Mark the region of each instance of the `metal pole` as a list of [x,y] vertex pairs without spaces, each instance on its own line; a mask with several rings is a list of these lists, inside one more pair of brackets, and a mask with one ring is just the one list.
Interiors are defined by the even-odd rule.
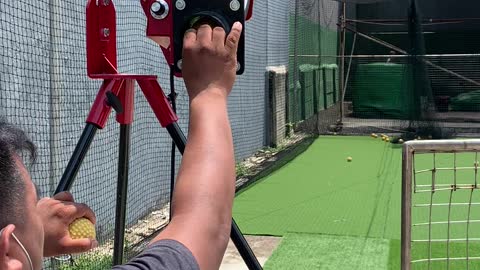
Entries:
[[[350,77],[351,67],[353,58],[350,56],[353,55],[355,49],[357,36],[355,33],[354,36],[352,44],[352,49],[350,55],[348,67],[347,72],[345,79],[343,94],[341,98],[342,100],[341,99],[342,105],[345,99],[346,91],[346,90],[348,86],[348,82]],[[342,121],[343,123],[343,119],[342,117]]]
[[49,128],[49,151],[50,149],[49,158],[50,156],[49,165],[49,193],[54,192],[57,179],[57,161],[58,155],[56,151],[57,147],[58,137],[60,133],[60,125],[58,122],[60,118],[59,94],[58,90],[62,88],[57,83],[61,81],[60,76],[62,68],[58,60],[61,59],[58,54],[58,51],[56,47],[56,39],[61,36],[57,32],[58,30],[55,24],[56,19],[59,13],[59,6],[60,4],[58,0],[49,0],[50,22],[50,49],[49,69],[50,83],[50,98],[49,102],[50,107]]
[[291,121],[293,122],[298,121],[297,117],[298,113],[297,109],[298,111],[297,105],[298,107],[297,92],[298,70],[298,44],[297,46],[298,40],[298,29],[299,25],[298,21],[299,21],[298,17],[299,7],[299,0],[295,0],[294,27],[294,51],[293,72],[293,82],[292,82],[294,87],[293,100],[294,108],[292,117]]
[[85,157],[97,131],[98,127],[92,124],[88,123],[85,128],[81,136],[66,168],[54,194],[57,194],[61,192],[70,190],[72,186],[79,169]]
[[240,231],[235,221],[235,220],[232,219],[232,223],[231,238],[237,249],[242,257],[248,268],[248,269],[252,270],[257,269],[262,269],[262,267],[255,256],[253,252],[250,248],[248,243]]
[[[346,31],[345,27],[346,13],[346,4],[344,1],[342,4],[341,27],[340,50],[340,79],[339,77],[340,88],[341,94],[340,92],[340,97],[344,97],[344,87],[345,83],[344,79],[345,75],[345,61]],[[343,100],[340,100],[340,121],[343,122],[344,114],[344,105]]]
[[130,144],[131,124],[120,124],[120,134],[119,155],[118,170],[117,193],[116,207],[115,228],[113,262],[113,266],[123,264],[124,250],[124,243],[126,220],[127,195],[128,185],[129,158],[130,150]]
[[413,153],[412,149],[407,142],[403,148],[402,178],[402,209],[401,244],[401,270],[411,270],[411,227],[412,187],[412,178],[413,158],[412,160]]
[[179,123],[175,122],[166,127],[167,130],[173,140],[173,141],[177,147],[180,153],[183,155],[185,148],[186,144],[186,140],[187,141],[185,136],[178,125],[178,124]]
[[[169,219],[171,222],[172,214],[172,205],[173,193],[175,185],[176,165],[175,167],[176,159],[176,146],[175,141],[172,141],[171,146],[171,164],[170,172],[171,176],[170,183],[170,192],[169,196],[170,196],[169,200],[170,204],[169,211]],[[176,103],[175,82],[175,78],[174,76],[175,68],[174,66],[170,66],[170,102],[174,113],[178,112],[177,111],[176,108]]]

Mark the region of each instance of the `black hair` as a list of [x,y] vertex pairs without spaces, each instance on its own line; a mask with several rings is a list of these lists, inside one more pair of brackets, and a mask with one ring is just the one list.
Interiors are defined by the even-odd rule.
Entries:
[[20,175],[18,167],[15,160],[15,154],[23,158],[26,154],[33,163],[36,157],[36,148],[34,144],[22,130],[10,124],[4,119],[0,117],[0,230],[9,224],[22,225],[24,220],[25,192],[25,187],[24,182]]

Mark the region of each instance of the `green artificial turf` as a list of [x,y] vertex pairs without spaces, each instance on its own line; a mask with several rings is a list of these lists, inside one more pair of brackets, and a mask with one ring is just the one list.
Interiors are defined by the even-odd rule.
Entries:
[[[469,261],[469,268],[467,268],[467,262],[464,260],[452,260],[448,261],[449,267],[447,267],[447,261],[431,261],[430,269],[440,270],[455,269],[480,269],[480,262],[477,258]],[[400,240],[391,240],[390,245],[389,264],[387,270],[401,270],[400,262],[401,244]],[[418,244],[412,244],[412,259],[415,260],[429,258],[430,249],[427,243]],[[467,257],[467,246],[465,242],[460,243],[450,242],[448,250],[450,257],[459,257],[463,258]],[[447,247],[446,243],[432,243],[431,250],[431,258],[447,258]],[[468,247],[469,252],[468,256],[471,258],[480,256],[480,243],[476,242],[471,242]],[[413,263],[412,266],[412,270],[429,270],[428,261]]]
[[[234,217],[244,233],[256,235],[272,235],[281,236],[288,232],[316,233],[338,235],[366,236],[374,238],[400,238],[400,193],[401,149],[393,149],[390,144],[367,137],[320,137],[309,149],[292,161],[257,184],[238,195],[234,205]],[[347,162],[347,157],[352,157],[352,162]]]
[[389,241],[381,239],[370,239],[358,237],[320,235],[310,234],[286,234],[280,245],[266,263],[264,269],[267,270],[293,270],[297,269],[302,270],[318,269],[367,270],[383,270],[387,269],[389,256]]
[[[282,236],[292,233],[316,234],[360,237],[357,239],[386,239],[390,241],[389,269],[399,269],[400,254],[401,202],[401,148],[369,137],[333,137],[319,137],[303,154],[237,196],[234,207],[234,216],[243,233],[253,235],[269,235]],[[468,216],[468,206],[453,206],[449,211],[449,207],[434,207],[431,213],[427,207],[413,207],[412,214],[413,223],[422,223],[431,221],[466,220]],[[435,225],[430,232],[427,226],[415,226],[412,230],[413,239],[428,239],[465,238],[467,229],[465,222],[447,225]],[[432,198],[431,193],[416,193],[413,197],[413,203],[420,204],[458,202],[468,202],[472,193],[472,201],[480,202],[480,195],[469,190],[445,191],[436,190]],[[477,158],[474,153],[465,154],[435,154],[435,164],[436,168],[449,167],[471,167]],[[452,184],[454,178],[457,184],[473,184],[476,176],[474,169],[456,171],[438,171],[435,178],[436,184]],[[317,252],[321,258],[325,240],[304,240],[310,244],[303,246],[298,243],[298,249],[308,253],[301,258],[305,259],[310,252]],[[434,168],[434,158],[432,154],[416,155],[415,170]],[[466,242],[451,242],[448,246],[450,257],[466,257]],[[413,259],[426,258],[430,250],[424,243],[420,244],[414,243],[412,249],[414,253]],[[433,258],[445,257],[447,250],[447,243],[434,243],[431,249]],[[480,238],[480,221],[469,225],[469,238]],[[432,172],[417,175],[417,184],[431,185]],[[479,241],[472,241],[469,246],[470,256],[480,257],[480,248]],[[480,220],[480,206],[476,205],[470,209],[470,220]],[[333,250],[330,264],[335,265],[342,252]],[[464,266],[464,262],[451,262],[450,266],[454,268]],[[278,256],[287,256],[282,260],[288,260],[294,255],[281,252]],[[419,263],[415,269],[428,269],[425,263]],[[431,265],[443,269],[444,262],[436,262]],[[303,237],[292,239],[294,246]],[[272,256],[272,263],[280,259]],[[347,157],[352,157],[352,162],[347,162]],[[346,257],[352,252],[345,250]],[[431,189],[428,185],[421,189]]]

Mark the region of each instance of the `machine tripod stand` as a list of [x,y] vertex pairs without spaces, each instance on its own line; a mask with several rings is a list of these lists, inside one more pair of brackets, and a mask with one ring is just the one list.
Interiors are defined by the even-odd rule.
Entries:
[[[77,174],[97,131],[104,128],[113,108],[116,112],[116,120],[120,125],[118,174],[113,265],[117,265],[123,263],[125,225],[128,179],[131,125],[133,124],[135,82],[139,85],[146,98],[162,127],[167,129],[179,152],[183,154],[186,143],[186,139],[177,122],[178,118],[174,112],[169,100],[164,93],[155,76],[147,75],[121,74],[117,71],[116,38],[116,17],[114,5],[111,1],[103,0],[104,1],[89,0],[86,8],[87,34],[87,64],[88,76],[93,79],[98,79],[103,81],[86,121],[86,125],[54,194],[70,190]],[[249,269],[262,269],[258,261],[234,220],[232,219],[231,238]],[[172,54],[171,49],[162,48],[169,64]]]

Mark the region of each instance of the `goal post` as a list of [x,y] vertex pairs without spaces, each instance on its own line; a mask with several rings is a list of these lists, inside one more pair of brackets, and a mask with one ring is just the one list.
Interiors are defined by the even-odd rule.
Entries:
[[[480,262],[480,254],[477,249],[480,245],[480,238],[473,233],[472,226],[480,222],[479,218],[474,217],[472,207],[480,205],[480,200],[472,195],[479,193],[478,178],[478,152],[480,152],[480,140],[433,140],[429,141],[411,141],[404,144],[402,156],[402,183],[401,270],[430,269],[439,269],[432,264],[440,265],[446,269],[455,269],[452,264],[461,262],[467,269],[475,269],[471,265],[473,261]],[[424,247],[424,252],[412,252],[414,244]],[[421,233],[412,234],[412,228],[421,231]],[[416,157],[424,162],[416,162]],[[471,252],[474,246],[476,252]],[[422,210],[414,213],[418,209]],[[453,212],[458,209],[458,213]]]

